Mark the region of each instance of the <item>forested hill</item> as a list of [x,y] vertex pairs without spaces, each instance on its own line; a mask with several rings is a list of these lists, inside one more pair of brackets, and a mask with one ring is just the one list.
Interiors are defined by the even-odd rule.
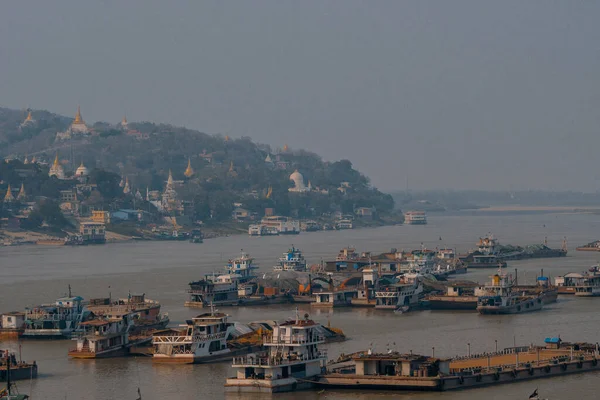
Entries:
[[[134,191],[163,190],[170,169],[174,179],[186,182],[179,195],[184,199],[194,200],[210,198],[227,205],[242,201],[245,208],[258,212],[267,207],[274,207],[278,213],[285,215],[315,216],[334,211],[351,213],[360,207],[372,207],[380,215],[392,212],[394,205],[392,197],[370,186],[369,179],[353,168],[350,161],[325,162],[316,154],[302,150],[290,149],[281,143],[282,148],[272,148],[268,145],[255,143],[248,137],[234,139],[169,125],[144,122],[138,123],[130,122],[125,125],[101,122],[86,123],[91,133],[62,140],[57,139],[57,133],[68,129],[74,119],[34,109],[31,113],[33,122],[23,124],[28,111],[0,108],[0,157],[23,160],[35,156],[38,161],[51,162],[57,154],[67,173],[74,171],[82,161],[90,169],[103,169],[127,178]],[[293,185],[289,178],[296,169],[302,174],[306,185],[311,185],[312,191],[300,194],[287,192]],[[193,176],[184,176],[188,161],[194,171]]]

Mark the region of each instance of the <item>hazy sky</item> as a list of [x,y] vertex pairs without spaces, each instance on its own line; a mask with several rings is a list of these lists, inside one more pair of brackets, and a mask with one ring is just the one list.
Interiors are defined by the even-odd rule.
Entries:
[[119,121],[125,112],[130,121],[146,120],[181,125],[207,132],[251,137],[260,142],[314,150],[328,160],[348,158],[381,189],[404,188],[407,178],[410,188],[553,189],[600,190],[600,1],[441,1],[308,1],[220,1],[121,1],[0,1],[0,106],[15,108],[40,108],[72,116],[80,103],[85,121]]

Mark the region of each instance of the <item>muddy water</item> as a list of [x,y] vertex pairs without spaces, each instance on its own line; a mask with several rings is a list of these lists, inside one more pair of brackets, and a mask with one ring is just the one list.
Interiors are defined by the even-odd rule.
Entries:
[[[220,268],[229,258],[234,257],[243,249],[255,257],[263,270],[270,270],[277,257],[292,244],[302,249],[311,263],[334,257],[343,246],[354,246],[360,251],[383,252],[391,248],[408,249],[419,247],[423,242],[428,248],[450,246],[462,252],[471,249],[479,236],[492,232],[503,242],[517,244],[541,242],[547,236],[551,245],[559,246],[563,236],[568,236],[572,250],[567,258],[513,262],[510,267],[519,269],[519,282],[533,281],[540,268],[549,276],[586,269],[600,260],[600,254],[575,252],[574,246],[596,239],[599,215],[536,213],[477,215],[466,213],[458,215],[432,215],[428,226],[404,226],[336,232],[319,232],[290,237],[252,238],[241,236],[209,240],[199,245],[169,242],[115,244],[103,246],[54,248],[38,246],[0,247],[0,310],[7,311],[50,301],[65,293],[70,283],[75,293],[87,298],[105,296],[125,296],[128,291],[146,293],[148,297],[160,301],[175,325],[198,313],[183,306],[188,282]],[[451,356],[467,352],[467,343],[471,344],[471,352],[492,351],[497,339],[499,347],[540,343],[545,336],[560,335],[566,340],[600,342],[600,299],[577,299],[568,297],[536,313],[508,316],[481,316],[473,312],[421,311],[402,315],[366,309],[310,310],[310,306],[301,308],[302,313],[309,312],[313,319],[342,328],[351,340],[327,346],[331,357],[373,346],[375,350],[384,351],[389,347],[400,351],[431,354],[434,347],[436,356]],[[67,359],[67,353],[72,341],[22,341],[22,358],[39,362],[40,377],[36,380],[18,382],[20,389],[31,394],[33,399],[135,399],[138,386],[144,399],[224,399],[223,384],[226,376],[232,372],[227,364],[184,366],[154,365],[146,358],[111,359],[92,361]],[[450,393],[410,393],[327,391],[323,394],[312,392],[280,395],[279,398],[304,399],[371,399],[375,398],[432,399],[525,399],[538,386],[542,397],[553,399],[596,398],[600,374],[592,373]],[[245,322],[261,319],[284,319],[294,314],[292,305],[275,306],[226,309],[232,320]],[[466,279],[485,281],[490,272],[480,270],[464,275]],[[18,343],[3,341],[0,347],[18,350]],[[227,398],[259,398],[255,396],[228,396]]]

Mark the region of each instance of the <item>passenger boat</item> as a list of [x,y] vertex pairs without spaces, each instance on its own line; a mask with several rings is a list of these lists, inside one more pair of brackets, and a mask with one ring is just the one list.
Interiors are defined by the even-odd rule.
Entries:
[[600,251],[600,241],[594,241],[582,246],[576,248],[577,251]]
[[288,392],[312,387],[310,380],[323,372],[327,362],[327,353],[323,350],[319,350],[318,346],[325,342],[323,336],[319,335],[316,329],[319,324],[309,319],[307,313],[302,320],[297,315],[295,320],[289,321],[273,327],[273,333],[264,340],[265,351],[234,357],[232,366],[236,375],[226,380],[225,391],[241,393],[249,392],[262,393]]
[[427,220],[426,213],[422,211],[409,211],[404,214],[405,224],[410,225],[423,225],[427,224]]
[[31,309],[26,309],[25,314],[25,323],[22,338],[33,338],[37,339],[41,338],[62,339],[71,338],[72,334],[79,330],[79,326],[88,312],[86,308],[82,297],[78,296],[72,296],[70,286],[69,289],[69,295],[56,300],[54,304],[37,306]]
[[541,310],[544,304],[542,295],[533,296],[519,295],[513,292],[513,283],[510,277],[500,271],[498,274],[493,275],[490,283],[485,286],[485,289],[489,294],[478,298],[477,311],[482,314],[514,314]]
[[68,352],[69,357],[81,359],[92,359],[124,356],[128,354],[132,346],[137,345],[142,345],[151,341],[151,336],[134,336],[129,334],[134,326],[134,317],[135,313],[128,311],[119,311],[113,310],[100,317],[96,316],[92,319],[81,323],[83,331],[76,339],[77,343],[76,347]]
[[36,362],[30,363],[17,360],[16,355],[7,351],[0,351],[0,382],[5,382],[19,380],[37,379],[38,369]]
[[293,246],[279,258],[277,265],[272,268],[276,271],[292,271],[305,272],[307,263],[301,251]]
[[600,296],[600,274],[595,273],[591,273],[586,275],[576,287],[575,285],[575,296],[584,297],[595,297]]
[[168,314],[160,312],[161,308],[160,302],[145,298],[145,293],[141,294],[129,294],[127,298],[123,298],[113,301],[109,298],[105,298],[91,299],[87,309],[97,316],[102,316],[116,312],[131,312],[133,315],[133,326],[130,333],[137,333],[143,330],[154,329],[162,329],[166,327],[170,321]]
[[225,267],[226,273],[221,275],[205,275],[204,279],[198,281],[194,281],[189,283],[190,288],[188,292],[190,296],[189,300],[185,302],[185,306],[190,307],[206,307],[213,303],[216,306],[228,306],[240,304],[249,299],[240,299],[239,290],[245,295],[246,291],[245,284],[254,277],[254,270],[259,269],[254,263],[254,259],[246,253],[242,251],[241,256],[232,260],[230,259]]
[[186,324],[174,329],[170,329],[154,332],[152,339],[153,351],[152,361],[156,363],[195,364],[230,360],[234,355],[247,353],[251,351],[251,346],[235,349],[227,344],[234,331],[234,324],[228,321],[228,315],[221,313],[216,313],[212,305],[210,313],[205,313],[186,321]]
[[398,283],[396,283],[375,292],[376,305],[375,306],[376,309],[389,309],[394,310],[404,306],[413,306],[419,303],[421,294],[423,293],[423,286],[417,276],[408,276]]

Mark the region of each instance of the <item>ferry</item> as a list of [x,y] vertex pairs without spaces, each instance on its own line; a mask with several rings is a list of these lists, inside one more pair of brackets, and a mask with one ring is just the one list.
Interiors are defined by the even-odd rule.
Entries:
[[276,227],[268,226],[257,224],[253,224],[249,226],[248,232],[250,236],[275,236],[279,235],[279,231]]
[[410,225],[423,225],[427,224],[427,217],[425,212],[423,211],[409,211],[404,214],[405,224]]
[[408,276],[400,282],[386,287],[385,290],[379,290],[375,292],[376,305],[375,306],[376,309],[392,309],[394,310],[406,306],[412,306],[419,303],[420,297],[423,292],[423,286],[417,276]]
[[161,307],[160,302],[145,298],[145,293],[141,294],[129,294],[127,298],[123,298],[113,301],[109,298],[105,298],[91,299],[87,309],[95,315],[100,316],[106,315],[115,312],[129,312],[133,313],[133,320],[134,324],[131,330],[132,334],[143,330],[154,329],[164,329],[168,324],[170,320],[167,313],[161,313]]
[[297,220],[282,216],[265,216],[261,221],[260,225],[266,227],[274,229],[279,234],[300,234],[300,222]]
[[[590,268],[589,272],[577,273],[570,273],[560,276],[555,277],[554,283],[558,290],[558,294],[562,295],[571,294],[576,294],[578,288],[582,288],[580,296],[585,296],[586,288],[592,288],[594,286],[596,277],[600,277],[600,273],[598,271],[598,266],[594,266]],[[590,278],[592,283],[590,286]],[[593,294],[593,289],[591,291]]]
[[213,305],[210,313],[205,313],[186,321],[186,324],[174,329],[170,329],[154,332],[152,339],[153,350],[152,361],[156,363],[195,364],[231,360],[234,355],[251,352],[250,347],[233,349],[227,344],[234,331],[234,324],[228,321],[228,315],[221,313],[216,313]]
[[189,300],[185,302],[185,307],[206,307],[212,304],[219,306],[237,305],[239,301],[238,289],[238,285],[242,275],[227,274],[216,276],[206,275],[204,279],[189,283],[190,289],[188,290],[189,296]]
[[38,339],[42,338],[59,339],[64,339],[71,338],[72,334],[76,332],[80,329],[79,325],[83,322],[85,315],[89,313],[86,308],[82,297],[78,296],[72,296],[70,286],[69,288],[69,295],[56,300],[54,304],[48,305],[42,305],[29,309],[25,309],[25,318],[24,329],[22,335],[23,338],[31,338]]
[[292,246],[278,261],[277,265],[273,267],[274,271],[292,271],[305,272],[307,264],[302,252],[298,249]]
[[478,297],[477,310],[480,314],[514,314],[541,310],[544,304],[542,295],[532,296],[520,296],[513,292],[513,283],[509,277],[500,271],[498,274],[493,275],[490,283],[485,286],[485,289],[489,294]]
[[353,229],[353,224],[352,220],[348,219],[342,219],[337,221],[336,220],[335,226],[336,230],[340,230]]
[[234,259],[230,259],[225,267],[226,273],[230,275],[238,275],[241,277],[239,279],[240,283],[246,282],[255,277],[254,272],[258,267],[254,262],[254,258],[250,257],[248,253],[245,253],[242,249],[241,256]]
[[225,392],[244,393],[266,393],[287,392],[309,388],[313,386],[312,380],[325,371],[327,360],[327,353],[323,350],[319,350],[318,346],[326,342],[324,337],[318,333],[317,328],[319,324],[309,319],[308,314],[305,314],[304,319],[300,319],[297,312],[296,319],[273,327],[272,335],[266,337],[263,344],[268,349],[265,351],[234,357],[232,366],[235,371],[235,376],[227,379],[225,385]]
[[584,297],[595,297],[600,296],[600,274],[594,273],[590,273],[583,278],[580,284],[575,287],[575,296]]
[[600,251],[600,241],[594,241],[582,246],[577,247],[576,250],[579,251]]
[[76,337],[77,344],[75,348],[71,349],[68,353],[69,357],[80,359],[92,359],[124,356],[128,354],[132,346],[137,345],[142,345],[150,342],[151,336],[139,336],[133,337],[130,334],[134,326],[134,317],[135,313],[127,311],[119,311],[113,310],[103,316],[93,318],[80,324],[84,331]]

